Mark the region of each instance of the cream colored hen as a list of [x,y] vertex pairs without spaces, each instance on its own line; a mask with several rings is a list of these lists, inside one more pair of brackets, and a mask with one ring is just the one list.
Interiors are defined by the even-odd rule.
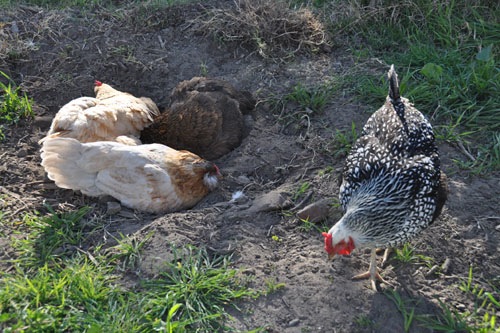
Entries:
[[96,80],[94,90],[97,97],[82,97],[72,100],[60,109],[53,120],[47,135],[40,143],[51,137],[68,137],[76,139],[81,142],[110,141],[115,141],[130,145],[142,144],[139,138],[140,132],[152,122],[154,116],[159,114],[158,106],[149,98],[145,97],[138,98],[128,93],[119,91]]
[[55,181],[56,185],[62,188],[78,190],[89,196],[109,195],[117,199],[125,206],[143,211],[158,213],[172,212],[192,207],[217,186],[220,175],[219,170],[216,165],[203,159],[192,153],[185,151],[179,151],[160,144],[153,144],[130,146],[115,142],[106,141],[89,143],[83,143],[71,138],[47,138],[43,143],[41,151],[42,164],[50,179]]

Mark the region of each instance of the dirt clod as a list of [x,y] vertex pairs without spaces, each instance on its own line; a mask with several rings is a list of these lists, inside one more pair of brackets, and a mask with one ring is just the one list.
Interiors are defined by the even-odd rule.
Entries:
[[312,223],[316,223],[326,219],[328,216],[330,209],[331,199],[323,199],[308,205],[296,213],[298,217],[303,220],[306,220]]

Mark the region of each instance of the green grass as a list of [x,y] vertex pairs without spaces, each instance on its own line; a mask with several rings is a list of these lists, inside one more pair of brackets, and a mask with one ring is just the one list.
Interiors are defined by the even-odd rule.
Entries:
[[295,201],[297,200],[305,194],[309,189],[311,185],[309,182],[305,181],[306,182],[301,183],[295,191],[295,192],[292,197],[292,200]]
[[32,108],[32,102],[25,93],[21,95],[20,89],[8,75],[1,71],[0,70],[0,75],[9,82],[6,84],[0,81],[0,142],[6,137],[3,131],[5,125],[6,126],[12,125],[18,123],[23,118],[29,118],[34,116]]
[[200,65],[200,75],[203,77],[208,77],[208,67],[206,63],[207,62],[201,62]]
[[20,3],[27,5],[34,5],[38,6],[47,7],[61,8],[73,6],[78,7],[85,7],[95,5],[101,5],[107,1],[101,0],[92,0],[88,1],[84,0],[25,0],[21,1],[11,0],[0,0],[0,5],[5,6],[12,6],[17,5]]
[[308,218],[307,219],[303,219],[299,218],[300,222],[300,224],[299,229],[304,232],[310,232],[311,230],[315,230],[318,232],[322,232],[325,231],[320,228],[314,223],[310,222]]
[[406,243],[400,248],[396,248],[394,251],[394,259],[404,263],[409,263],[420,264],[422,263],[430,267],[432,266],[434,261],[431,257],[425,256],[421,254],[415,253],[415,249],[410,243]]
[[265,295],[269,295],[275,293],[280,290],[285,288],[286,286],[286,284],[277,282],[270,278],[265,280],[265,288],[266,286],[264,293]]
[[[396,2],[380,1],[374,8],[361,6],[358,1],[342,2],[343,8],[351,8],[350,15],[344,15],[342,19],[331,23],[332,34],[340,34],[356,46],[351,49],[358,62],[356,69],[346,75],[344,88],[352,88],[356,95],[375,109],[382,105],[388,89],[385,71],[374,75],[366,73],[367,60],[375,58],[382,60],[387,66],[394,62],[400,78],[402,94],[413,102],[417,108],[429,117],[435,126],[437,137],[465,147],[471,154],[460,166],[480,173],[500,168],[500,150],[498,137],[500,132],[500,70],[498,64],[498,57],[500,45],[500,25],[497,19],[500,14],[500,5],[487,1],[452,1],[439,3],[421,0]],[[359,50],[358,44],[363,42],[363,49]],[[339,1],[332,1],[332,7]]]
[[354,320],[354,321],[358,327],[363,328],[374,328],[375,324],[372,319],[370,319],[368,315],[364,314],[359,314],[361,315],[356,316]]
[[418,319],[422,326],[432,329],[435,332],[444,332],[449,333],[464,332],[475,332],[472,327],[468,325],[466,317],[462,314],[445,303],[439,301],[440,306],[443,311],[443,313],[437,316],[428,316],[430,315],[420,316]]
[[327,103],[328,103],[333,92],[333,88],[331,84],[327,83],[314,87],[306,87],[299,83],[292,87],[292,91],[286,94],[283,98],[284,103],[291,102],[298,104],[301,108],[305,110],[309,110],[314,113],[322,112],[324,108]]
[[285,128],[289,126],[298,129],[305,127],[308,131],[311,126],[311,120],[314,116],[323,112],[327,104],[331,101],[335,91],[340,85],[340,84],[333,80],[309,87],[299,83],[289,88],[290,91],[282,95],[273,95],[269,97],[267,101],[272,111],[276,116],[278,120]]
[[343,130],[335,129],[335,133],[333,136],[333,143],[334,157],[343,157],[347,156],[358,137],[358,133],[356,128],[356,124],[352,121],[350,130]]
[[119,243],[112,247],[109,251],[111,261],[118,261],[120,264],[120,268],[123,270],[135,269],[141,261],[141,250],[153,235],[150,231],[143,239],[139,240],[137,238],[133,238],[127,237],[121,233],[119,233],[120,238],[114,238]]
[[415,310],[414,305],[412,300],[405,299],[396,291],[392,289],[386,289],[385,294],[396,306],[399,311],[403,317],[403,322],[404,332],[409,332],[410,329],[414,321],[415,317]]
[[155,300],[153,309],[162,312],[176,304],[184,304],[179,310],[178,317],[196,324],[195,327],[201,328],[205,331],[217,331],[223,328],[218,320],[224,316],[224,306],[230,304],[236,299],[256,296],[256,293],[239,284],[240,280],[236,270],[229,268],[230,262],[228,258],[224,257],[210,258],[205,250],[188,247],[187,249],[179,250],[174,249],[175,262],[170,263],[165,272],[161,274],[159,279],[146,281],[142,285],[148,296]]
[[469,315],[473,318],[472,320],[475,324],[476,329],[480,332],[500,331],[500,323],[497,323],[497,315],[500,311],[500,293],[499,280],[497,277],[496,281],[491,281],[488,283],[484,283],[475,279],[473,275],[473,268],[471,265],[467,279],[460,284],[459,289],[474,299],[475,305],[474,311]]
[[[238,299],[258,296],[259,292],[246,288],[246,281],[241,278],[238,271],[232,268],[230,257],[210,256],[204,249],[165,247],[174,254],[174,260],[165,264],[165,268],[159,276],[153,279],[139,276],[135,285],[128,283],[126,288],[120,281],[124,268],[136,268],[140,262],[140,250],[152,235],[139,242],[122,236],[112,248],[104,249],[104,243],[88,248],[89,239],[103,232],[102,228],[89,217],[89,209],[85,207],[75,211],[59,213],[52,211],[46,216],[27,214],[23,219],[20,232],[12,237],[12,246],[17,254],[17,258],[1,264],[10,266],[9,270],[0,273],[0,329],[4,332],[152,332],[212,332],[224,329],[224,322],[228,319],[225,308]],[[5,225],[13,222],[2,220],[0,224]]]
[[404,329],[407,333],[414,324],[430,329],[434,332],[468,332],[491,333],[500,331],[500,326],[497,320],[497,314],[500,310],[500,290],[498,287],[498,279],[487,282],[474,278],[471,266],[468,276],[458,285],[457,289],[461,290],[470,300],[473,307],[473,311],[467,310],[460,312],[451,305],[440,300],[438,302],[442,312],[435,314],[431,314],[415,315],[415,304],[414,300],[408,299],[404,299],[397,291],[389,289],[385,293],[388,298],[393,301],[396,306],[403,317]]
[[19,233],[24,237],[14,238],[12,245],[17,249],[19,256],[19,263],[33,267],[43,265],[49,262],[58,262],[60,258],[65,258],[66,255],[82,244],[85,239],[89,234],[90,229],[81,223],[83,216],[87,214],[90,210],[87,206],[77,210],[56,214],[51,207],[47,207],[51,214],[45,216],[41,216],[37,214],[27,214],[23,217],[22,222],[25,227],[30,229],[28,233],[24,229]]
[[486,282],[473,276],[473,270],[471,266],[467,277],[458,285],[458,289],[462,291],[473,303],[473,311],[467,310],[460,312],[447,303],[438,300],[442,313],[436,314],[415,315],[415,302],[412,300],[403,299],[397,291],[388,289],[385,293],[388,298],[393,301],[396,306],[403,317],[405,333],[409,331],[413,324],[431,329],[435,332],[467,332],[492,333],[500,331],[500,325],[497,319],[497,314],[500,310],[500,290],[498,287],[498,279]]

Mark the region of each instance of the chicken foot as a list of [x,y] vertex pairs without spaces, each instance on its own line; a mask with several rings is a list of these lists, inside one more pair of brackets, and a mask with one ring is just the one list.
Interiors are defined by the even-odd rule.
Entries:
[[[382,283],[389,284],[389,283],[382,278],[378,271],[376,260],[377,260],[376,254],[377,250],[376,249],[372,249],[371,253],[369,270],[366,272],[356,275],[351,279],[355,280],[364,279],[369,279],[371,283],[372,289],[375,291],[379,291],[377,287],[376,281],[378,281]],[[386,254],[388,251],[387,250],[386,248]],[[385,254],[384,252],[384,256],[385,258]]]

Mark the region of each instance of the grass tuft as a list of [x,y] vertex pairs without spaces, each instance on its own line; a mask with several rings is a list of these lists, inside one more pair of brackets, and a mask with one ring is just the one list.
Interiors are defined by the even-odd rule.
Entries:
[[283,103],[293,102],[301,106],[304,110],[309,109],[314,113],[318,113],[321,112],[329,100],[332,94],[332,87],[327,84],[312,88],[305,87],[299,83],[293,87],[291,92],[285,95],[283,99]]
[[439,300],[440,307],[444,311],[439,316],[425,316],[419,319],[423,326],[430,328],[437,332],[476,332],[481,333],[500,332],[500,327],[497,321],[497,315],[500,310],[500,291],[497,280],[486,283],[480,281],[473,277],[473,269],[471,265],[467,278],[464,279],[459,286],[460,290],[472,298],[474,305],[473,311],[467,310],[461,313],[455,309],[450,305]]
[[0,81],[0,142],[5,138],[5,134],[3,132],[4,126],[7,126],[18,123],[23,118],[29,118],[34,116],[32,108],[32,102],[25,93],[20,96],[20,89],[6,73],[0,71],[0,75],[4,77],[8,82],[7,84]]
[[432,316],[422,316],[418,318],[419,322],[425,327],[429,328],[436,332],[445,332],[449,333],[462,332],[473,332],[473,329],[468,324],[465,316],[441,301],[439,301],[440,306],[444,313],[436,317]]
[[23,218],[22,223],[31,230],[24,238],[14,238],[13,245],[19,253],[19,262],[26,266],[31,267],[43,266],[45,263],[57,261],[72,252],[81,245],[85,238],[86,233],[84,231],[86,226],[81,223],[82,218],[90,211],[90,207],[83,207],[75,211],[56,213],[52,208],[47,206],[50,214],[45,216],[41,216],[34,214],[26,214]]
[[3,332],[15,332],[22,331],[28,326],[32,332],[81,331],[101,321],[109,324],[113,317],[109,300],[115,297],[120,291],[113,285],[114,279],[110,272],[109,267],[96,266],[80,254],[69,260],[65,261],[64,265],[46,263],[36,269],[25,270],[20,265],[15,273],[5,274],[0,274],[0,310],[2,314],[0,322],[0,328],[4,328]]
[[124,268],[135,268],[140,262],[140,251],[147,239],[137,242],[122,235],[115,247],[104,251],[101,243],[89,250],[84,247],[86,236],[94,234],[86,229],[90,224],[86,217],[90,208],[83,208],[79,210],[60,213],[51,212],[48,216],[27,215],[23,220],[27,227],[22,236],[17,235],[12,239],[13,247],[17,250],[18,258],[10,262],[11,268],[0,273],[0,332],[19,332],[27,330],[37,332],[156,332],[209,332],[222,330],[226,314],[225,308],[240,298],[259,296],[257,292],[246,287],[246,283],[240,277],[237,270],[231,268],[230,257],[210,257],[205,250],[191,247],[184,249],[171,247],[175,257],[174,261],[168,264],[164,273],[153,279],[147,278],[134,284],[129,281],[126,287],[121,285],[120,278]]
[[301,183],[296,190],[292,197],[292,200],[295,201],[304,195],[309,189],[311,184],[310,183],[306,181],[306,182]]
[[410,243],[406,243],[400,248],[396,248],[394,258],[399,261],[405,263],[413,263],[418,264],[423,263],[429,267],[433,266],[434,260],[430,257],[415,253],[415,249]]
[[234,42],[248,47],[264,58],[285,59],[301,53],[317,53],[328,47],[329,40],[323,25],[310,10],[304,7],[293,10],[286,1],[280,0],[276,1],[266,0],[244,0],[235,2],[235,7],[211,10],[198,29],[204,33],[210,33],[223,42]]
[[271,96],[268,100],[271,109],[276,116],[279,122],[282,123],[284,128],[289,128],[296,131],[300,131],[303,127],[307,130],[303,136],[306,136],[311,127],[311,119],[317,114],[322,113],[326,105],[330,102],[335,90],[340,84],[333,81],[328,81],[315,86],[307,87],[300,83],[293,86],[290,92],[280,96]]
[[134,269],[138,267],[141,261],[141,250],[153,235],[153,232],[148,233],[143,239],[139,241],[135,237],[133,238],[127,237],[120,232],[119,234],[120,238],[114,238],[119,243],[108,250],[110,257],[111,262],[117,261],[121,262],[120,267],[121,270],[125,271],[129,269]]
[[280,283],[270,278],[265,280],[265,284],[266,288],[264,292],[265,295],[269,295],[277,292],[280,290],[285,288],[286,286],[286,284],[284,283]]
[[337,129],[336,128],[335,133],[333,136],[333,145],[334,157],[344,157],[348,155],[352,147],[358,138],[358,133],[356,128],[356,124],[352,121],[350,131],[345,131]]
[[183,322],[189,322],[193,328],[202,328],[207,331],[217,331],[222,329],[222,321],[225,317],[224,306],[232,305],[234,300],[247,297],[256,297],[256,293],[246,288],[237,274],[237,271],[229,267],[230,262],[228,257],[217,257],[211,258],[205,250],[188,247],[183,250],[172,248],[175,259],[168,266],[165,272],[160,275],[159,279],[143,282],[142,286],[147,293],[156,302],[150,302],[145,312],[164,313],[176,304],[183,304],[183,307],[179,308],[174,318]]
[[[401,92],[435,123],[437,137],[460,145],[466,152],[468,162],[461,165],[477,173],[500,169],[498,141],[500,130],[500,71],[498,64],[499,38],[500,26],[496,19],[500,6],[489,1],[452,1],[444,3],[418,0],[395,3],[384,1],[373,1],[367,6],[355,0],[346,2],[333,9],[331,30],[352,42],[365,44],[364,53],[353,49],[353,55],[358,54],[360,63],[367,58],[383,59],[385,69],[392,63],[396,65],[401,81]],[[388,92],[385,73],[380,73],[375,76],[359,73],[350,73],[345,81],[347,85],[354,85],[354,93],[376,109],[381,106]]]
[[415,308],[413,304],[411,304],[413,300],[406,300],[402,298],[400,294],[396,291],[388,288],[385,294],[396,306],[403,317],[404,328],[404,332],[409,332],[415,318]]

